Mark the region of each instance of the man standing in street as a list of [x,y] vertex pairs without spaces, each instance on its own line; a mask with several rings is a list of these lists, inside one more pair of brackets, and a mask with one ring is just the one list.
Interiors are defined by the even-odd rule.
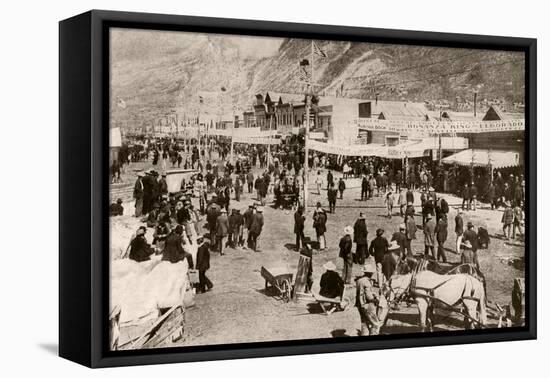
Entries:
[[254,176],[251,170],[249,170],[246,177],[247,182],[248,192],[249,194],[253,192],[252,191],[254,184]]
[[360,336],[378,335],[388,312],[388,305],[384,296],[380,294],[380,289],[373,286],[372,276],[376,270],[369,264],[364,266],[363,267],[363,276],[356,281],[356,306],[358,309],[361,321],[361,327]]
[[260,243],[259,241],[262,230],[264,223],[263,211],[263,207],[258,206],[255,213],[253,214],[251,227],[249,231],[251,235],[251,245],[252,249],[256,252],[261,252],[260,247]]
[[335,210],[336,203],[337,197],[337,190],[334,185],[334,183],[331,183],[330,185],[327,193],[329,205],[329,212],[334,214]]
[[229,233],[229,224],[227,214],[227,210],[222,207],[220,216],[217,217],[216,224],[216,234],[218,245],[217,245],[220,255],[224,255],[224,248],[226,247],[227,237]]
[[340,239],[339,246],[340,250],[339,257],[343,259],[343,279],[346,284],[350,284],[351,283],[353,264],[352,245],[352,241],[351,234],[354,232],[350,225],[344,228],[344,236]]
[[504,237],[508,240],[510,240],[511,232],[512,225],[514,220],[514,212],[511,206],[510,202],[507,201],[504,203],[505,207],[502,217],[501,223],[503,224],[503,231]]
[[196,261],[196,268],[199,273],[199,282],[197,290],[199,293],[203,293],[212,289],[214,285],[206,275],[206,271],[210,269],[210,244],[209,240],[202,237],[199,237],[197,241],[198,243],[198,247]]
[[406,257],[406,253],[407,243],[408,242],[406,234],[406,225],[404,224],[400,224],[399,229],[399,231],[395,232],[392,236],[391,240],[389,241],[394,241],[399,245],[400,249],[400,256],[403,261]]
[[296,241],[295,246],[297,252],[300,252],[301,245],[305,244],[304,228],[305,226],[305,217],[303,213],[304,209],[300,204],[294,214],[294,232],[296,236]]
[[478,238],[477,234],[474,230],[474,226],[472,222],[471,221],[467,222],[467,230],[464,232],[463,237],[463,245],[466,241],[470,243],[472,252],[473,253],[477,256],[478,244]]
[[329,169],[327,175],[327,190],[330,189],[331,186],[334,185],[334,178],[332,173]]
[[437,257],[435,253],[435,223],[433,220],[432,215],[428,213],[425,217],[426,217],[426,221],[423,227],[424,236],[425,252],[426,257],[430,251],[433,258],[436,259]]
[[136,175],[138,176],[135,183],[134,187],[133,196],[135,200],[135,217],[139,217],[138,218],[142,216],[143,206],[144,185],[142,179],[144,176],[144,172],[140,172]]
[[366,176],[364,175],[363,174],[361,185],[361,201],[365,200],[369,197],[368,194],[369,183]]
[[340,194],[340,199],[343,199],[343,194],[346,188],[346,186],[343,178],[341,176],[338,183],[338,190]]
[[368,242],[367,240],[368,232],[364,214],[363,212],[360,212],[359,217],[356,221],[354,225],[353,240],[356,244],[356,253],[355,255],[356,263],[363,265],[365,261],[368,256]]
[[436,261],[440,259],[444,262],[448,261],[447,260],[444,248],[444,244],[447,238],[448,233],[447,218],[444,213],[437,222],[435,229],[436,238],[438,245]]
[[327,215],[322,207],[320,202],[318,202],[315,210],[313,216],[313,227],[315,228],[318,244],[319,242],[319,250],[322,251],[326,248],[326,241],[325,237],[326,229]]
[[455,218],[455,223],[456,245],[456,254],[460,254],[462,241],[464,230],[463,212],[462,208],[459,208],[457,214]]
[[243,216],[244,220],[244,227],[246,228],[247,232],[246,244],[246,248],[251,248],[251,235],[250,231],[252,224],[253,219],[253,215],[255,212],[255,208],[254,204],[250,204],[248,209],[244,212]]

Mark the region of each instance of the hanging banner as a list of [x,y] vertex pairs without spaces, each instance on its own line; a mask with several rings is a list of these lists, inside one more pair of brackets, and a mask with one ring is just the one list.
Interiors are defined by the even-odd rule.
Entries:
[[489,121],[413,121],[391,120],[382,120],[370,118],[357,118],[350,123],[361,130],[388,132],[396,132],[405,134],[410,133],[442,134],[463,133],[481,133],[511,131],[525,131],[525,119]]
[[385,157],[387,152],[387,147],[382,145],[375,144],[367,145],[350,145],[348,146],[329,143],[325,143],[310,139],[308,139],[308,149],[324,153],[347,156],[372,156]]
[[247,137],[237,136],[239,137],[234,136],[233,138],[233,142],[236,143],[254,144],[271,145],[276,145],[280,144],[280,139],[267,137]]

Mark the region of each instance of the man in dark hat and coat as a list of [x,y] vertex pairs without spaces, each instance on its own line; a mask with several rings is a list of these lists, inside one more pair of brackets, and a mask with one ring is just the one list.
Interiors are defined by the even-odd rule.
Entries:
[[211,290],[214,285],[206,275],[206,271],[210,269],[210,242],[207,238],[199,237],[197,241],[198,244],[196,269],[198,270],[199,274],[199,282],[197,290],[200,293]]
[[356,244],[356,248],[355,259],[357,264],[364,265],[365,260],[368,256],[368,242],[367,240],[368,232],[364,214],[363,212],[360,212],[359,217],[356,221],[354,225],[353,240]]
[[153,252],[152,248],[147,242],[145,238],[146,228],[145,226],[140,226],[137,231],[135,238],[131,241],[130,246],[129,258],[135,261],[140,262],[150,260],[150,256]]
[[193,269],[194,267],[192,256],[190,253],[185,252],[183,246],[186,242],[183,233],[184,233],[183,226],[178,224],[170,233],[167,237],[165,243],[162,259],[164,261],[168,261],[172,263],[176,263],[185,259],[187,260],[189,269]]

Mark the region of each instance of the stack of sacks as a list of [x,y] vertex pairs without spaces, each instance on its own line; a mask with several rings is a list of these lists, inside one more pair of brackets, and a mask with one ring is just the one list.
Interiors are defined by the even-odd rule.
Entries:
[[190,289],[187,273],[188,267],[186,260],[174,264],[166,261],[161,261],[159,256],[152,256],[151,261],[138,263],[129,259],[119,259],[111,262],[111,309],[118,305],[121,309],[120,322],[138,324],[157,317],[159,308],[168,308],[183,303],[185,293]]

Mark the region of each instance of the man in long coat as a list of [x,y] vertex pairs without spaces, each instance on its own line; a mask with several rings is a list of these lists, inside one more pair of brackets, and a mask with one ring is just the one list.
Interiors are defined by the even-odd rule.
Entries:
[[182,225],[177,225],[173,231],[168,235],[165,242],[165,246],[163,252],[162,260],[171,262],[172,263],[176,263],[185,259],[186,259],[188,263],[189,269],[193,269],[194,267],[192,256],[183,249],[183,245],[187,243],[186,242],[183,233],[184,233]]
[[353,264],[352,245],[352,241],[351,234],[353,233],[353,229],[349,226],[346,226],[344,230],[344,236],[340,239],[339,246],[340,250],[339,257],[343,259],[343,274],[342,274],[345,284],[350,284],[351,283]]
[[197,290],[199,292],[203,292],[208,291],[212,289],[214,285],[206,275],[206,271],[210,269],[210,243],[208,239],[198,238],[198,244],[196,268],[199,273],[199,282]]
[[305,239],[304,233],[305,223],[305,217],[303,214],[303,207],[299,206],[294,214],[294,232],[296,236],[296,251],[300,251],[301,245],[305,243],[304,239]]
[[315,228],[318,244],[319,242],[319,250],[324,250],[326,247],[326,241],[325,237],[326,229],[327,216],[324,210],[321,206],[321,203],[318,202],[315,210],[313,216],[313,227]]
[[360,212],[359,216],[354,225],[353,241],[356,243],[356,252],[355,256],[356,258],[356,262],[361,265],[365,264],[365,260],[368,256],[368,243],[367,239],[368,233],[367,226],[365,220],[364,213]]
[[252,216],[252,221],[251,226],[249,231],[251,238],[251,248],[256,252],[260,252],[259,241],[263,226],[264,224],[263,209],[260,205]]
[[414,216],[411,216],[406,218],[405,225],[405,232],[407,241],[406,246],[407,255],[412,257],[412,250],[411,246],[412,240],[416,239],[416,234],[417,228]]
[[400,257],[404,260],[406,257],[407,240],[406,231],[406,225],[402,223],[399,227],[399,231],[395,232],[394,233],[390,241],[395,241],[399,246],[400,253]]
[[150,256],[153,252],[153,250],[145,238],[146,227],[142,226],[136,231],[136,237],[131,241],[130,246],[129,258],[135,261],[140,262],[150,260]]
[[448,234],[447,215],[443,215],[437,222],[435,229],[436,239],[438,244],[436,261],[440,259],[444,262],[448,261],[447,260],[444,248],[444,244],[447,238]]
[[142,217],[143,205],[144,185],[142,180],[144,176],[143,172],[139,172],[134,186],[133,197],[135,200],[135,217]]
[[381,327],[384,322],[388,312],[388,304],[384,297],[380,292],[380,288],[375,288],[371,277],[375,273],[375,269],[370,265],[364,265],[363,270],[364,276],[360,278],[356,281],[356,306],[359,312],[361,321],[361,329],[360,336],[378,335]]
[[224,249],[226,245],[227,239],[229,232],[229,224],[227,214],[227,210],[223,207],[221,210],[220,216],[217,217],[216,224],[215,229],[216,227],[216,234],[218,251],[220,255],[224,255]]
[[434,259],[436,258],[435,251],[435,223],[433,220],[432,215],[428,213],[425,217],[426,217],[426,221],[423,227],[424,237],[425,251],[425,255],[428,255],[430,251]]

